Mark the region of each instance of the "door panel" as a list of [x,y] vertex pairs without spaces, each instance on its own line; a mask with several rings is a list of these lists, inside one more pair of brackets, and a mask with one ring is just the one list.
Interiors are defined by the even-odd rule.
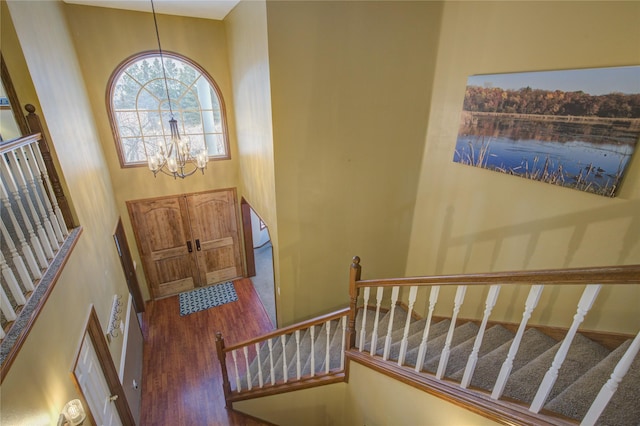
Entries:
[[235,188],[201,193],[147,200],[132,201],[127,202],[147,279],[154,299],[240,277],[243,272]]
[[242,275],[242,268],[239,237],[237,211],[234,190],[225,190],[191,195],[187,201],[192,232],[196,239],[196,250],[198,273],[203,286],[238,277]]
[[125,396],[124,390],[120,381],[110,353],[108,345],[103,333],[103,329],[97,316],[95,309],[92,304],[81,346],[78,352],[72,369],[75,382],[77,386],[81,391],[82,397],[87,413],[87,418],[83,424],[93,424],[101,426],[135,426],[135,422]]
[[185,200],[180,197],[136,201],[127,203],[133,223],[142,261],[153,298],[159,298],[195,288],[195,283],[192,272],[194,265],[187,244],[191,239],[187,218],[183,213],[185,209]]
[[113,425],[113,426],[122,425],[121,421],[115,406],[110,398],[111,394],[109,387],[101,369],[96,352],[93,347],[90,337],[87,335],[84,339],[74,373],[97,424],[102,426]]

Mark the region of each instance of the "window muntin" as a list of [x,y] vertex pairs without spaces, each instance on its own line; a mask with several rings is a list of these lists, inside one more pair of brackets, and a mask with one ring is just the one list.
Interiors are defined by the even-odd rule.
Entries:
[[[170,138],[169,120],[171,117],[159,52],[148,52],[125,60],[113,73],[110,82],[107,102],[121,167],[147,166],[147,156],[155,153],[161,140]],[[224,109],[224,103],[216,84],[199,66],[182,56],[174,53],[163,51],[164,62],[173,116],[177,120],[181,137],[189,140],[193,155],[197,154],[206,145],[210,159],[229,159],[228,139]]]

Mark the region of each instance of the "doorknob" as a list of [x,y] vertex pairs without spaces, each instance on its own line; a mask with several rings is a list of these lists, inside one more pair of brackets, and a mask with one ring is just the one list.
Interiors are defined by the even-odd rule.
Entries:
[[192,246],[192,245],[191,241],[187,241],[187,246],[189,254],[190,253],[193,251]]
[[112,402],[116,401],[118,399],[118,395],[116,394],[109,396],[109,401]]
[[201,248],[199,239],[194,240],[196,241],[196,245],[197,251],[201,251]]

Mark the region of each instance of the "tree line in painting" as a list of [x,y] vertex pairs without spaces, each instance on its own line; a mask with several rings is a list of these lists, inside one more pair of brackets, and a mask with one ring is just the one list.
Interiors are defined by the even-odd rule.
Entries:
[[592,95],[579,91],[570,92],[535,89],[528,87],[515,90],[507,90],[491,87],[467,86],[464,102],[463,109],[470,112],[480,112],[570,116],[616,118],[640,118],[640,94],[634,94],[612,93],[604,95]]

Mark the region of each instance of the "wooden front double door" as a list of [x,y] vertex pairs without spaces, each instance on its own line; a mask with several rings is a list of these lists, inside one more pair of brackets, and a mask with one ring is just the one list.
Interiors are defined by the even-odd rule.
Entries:
[[202,287],[242,276],[242,262],[238,222],[238,213],[235,188],[207,192],[133,201],[128,201],[127,205],[152,299],[162,298],[198,287]]

